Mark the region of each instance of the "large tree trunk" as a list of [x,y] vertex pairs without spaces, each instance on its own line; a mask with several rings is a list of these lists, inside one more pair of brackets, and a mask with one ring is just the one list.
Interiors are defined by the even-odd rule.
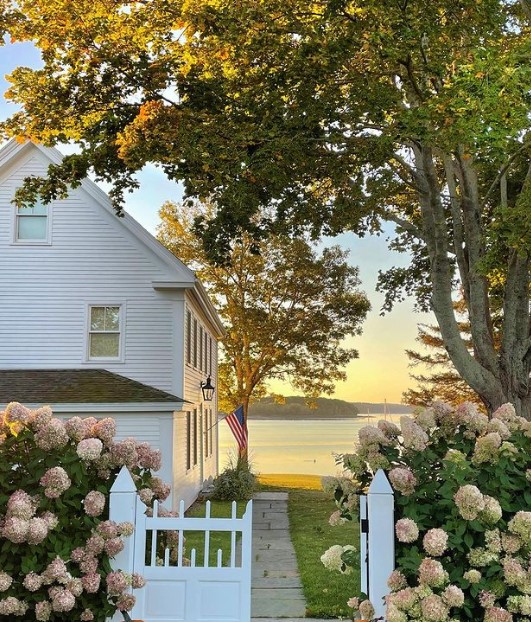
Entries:
[[[428,145],[415,145],[414,152],[423,226],[423,235],[427,246],[431,269],[432,305],[448,355],[460,375],[478,393],[490,413],[507,401],[513,403],[518,414],[531,419],[531,398],[529,394],[529,376],[531,352],[529,333],[529,258],[514,252],[507,269],[502,325],[502,342],[497,351],[494,341],[487,280],[481,270],[485,241],[483,236],[481,206],[472,159],[459,150],[455,155],[445,154],[443,161],[450,197],[450,214],[454,235],[453,239],[449,236],[448,213],[442,201],[440,180],[433,151]],[[454,311],[452,295],[453,269],[450,258],[453,249],[470,320],[473,356],[461,336]]]

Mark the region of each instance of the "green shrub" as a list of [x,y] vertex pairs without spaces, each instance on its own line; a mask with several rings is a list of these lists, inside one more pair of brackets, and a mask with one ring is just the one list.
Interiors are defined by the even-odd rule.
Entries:
[[226,500],[231,501],[246,500],[251,498],[256,489],[257,485],[256,477],[247,461],[238,460],[236,465],[229,465],[213,482],[214,489],[212,495],[213,500]]
[[[475,405],[466,402],[455,409],[442,403],[437,403],[414,418],[402,417],[400,428],[386,421],[361,429],[359,435],[360,443],[355,454],[343,456],[344,466],[351,471],[360,491],[365,491],[377,470],[385,469],[395,493],[396,545],[396,569],[390,577],[386,619],[390,622],[453,622],[531,622],[531,422],[516,416],[512,404],[504,404],[490,418],[478,412]],[[336,491],[341,517],[348,518],[351,510],[342,503],[346,495]],[[341,570],[351,562],[346,554],[336,554],[336,567]],[[362,617],[372,618],[370,604],[366,601],[361,608]],[[327,562],[334,552],[329,550],[326,557]]]

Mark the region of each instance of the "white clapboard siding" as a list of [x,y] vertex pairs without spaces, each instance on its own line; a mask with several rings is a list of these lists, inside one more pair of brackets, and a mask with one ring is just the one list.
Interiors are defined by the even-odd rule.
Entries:
[[[174,315],[184,303],[154,289],[151,282],[168,279],[167,269],[154,254],[138,243],[113,214],[109,213],[83,190],[77,190],[67,199],[51,204],[51,245],[27,245],[13,244],[14,208],[10,203],[15,189],[25,176],[44,174],[47,167],[41,157],[33,157],[13,171],[0,185],[0,344],[0,368],[31,367],[101,367],[168,391],[182,390],[182,378],[174,371]],[[86,360],[87,311],[90,304],[124,304],[124,360],[119,362],[106,361],[99,363]]]

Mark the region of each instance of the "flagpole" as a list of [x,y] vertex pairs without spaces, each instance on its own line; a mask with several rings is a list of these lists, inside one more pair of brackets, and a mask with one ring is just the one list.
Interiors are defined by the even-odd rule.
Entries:
[[204,433],[205,433],[209,431],[215,427],[228,416],[228,414],[223,417],[217,420],[210,428],[206,429]]

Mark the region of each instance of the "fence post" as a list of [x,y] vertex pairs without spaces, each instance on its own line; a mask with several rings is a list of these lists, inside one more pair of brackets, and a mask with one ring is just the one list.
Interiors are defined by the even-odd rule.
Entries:
[[367,497],[368,517],[368,556],[369,560],[368,569],[368,595],[375,609],[375,617],[385,617],[385,604],[383,599],[390,591],[387,585],[387,581],[394,568],[395,555],[394,548],[394,497],[392,488],[383,470],[379,469],[376,474],[369,488]]
[[[129,472],[125,466],[123,466],[111,488],[109,506],[109,520],[119,523],[122,522],[129,522],[135,525],[136,517],[137,489]],[[127,573],[133,573],[134,565],[134,554],[135,532],[131,536],[124,538],[124,549],[111,559],[110,563],[113,570],[121,570]],[[123,617],[119,611],[112,618],[113,622],[123,622]]]
[[360,505],[359,509],[360,527],[360,582],[361,592],[368,595],[368,525],[367,502],[367,495],[360,495]]

